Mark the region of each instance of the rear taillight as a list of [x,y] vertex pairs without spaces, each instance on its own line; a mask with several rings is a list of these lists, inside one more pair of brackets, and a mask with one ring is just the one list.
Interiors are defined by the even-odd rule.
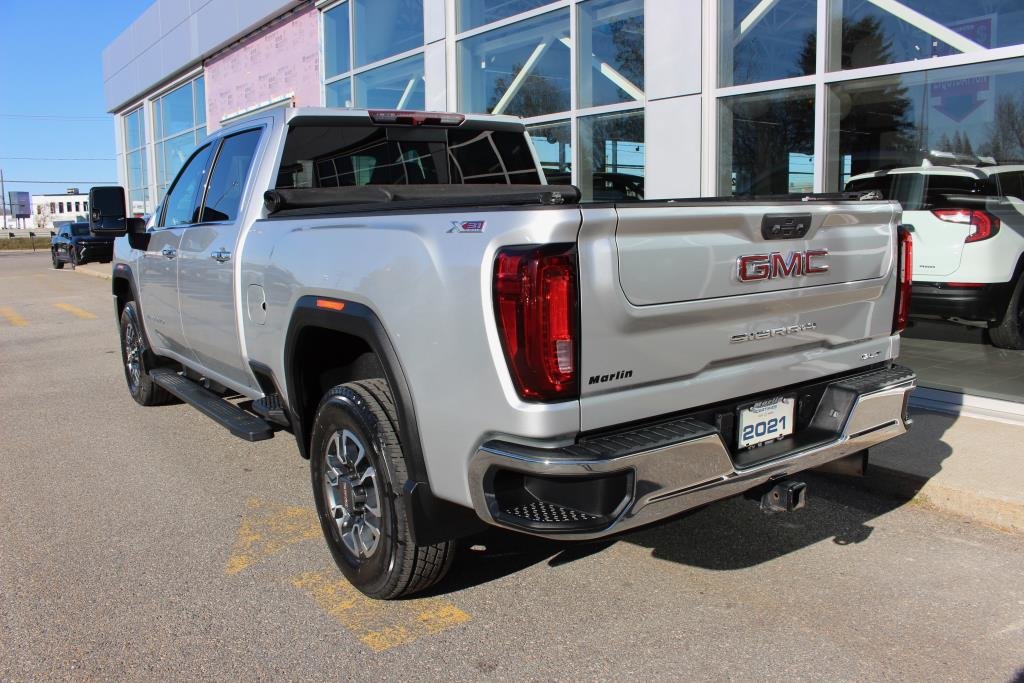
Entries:
[[991,238],[998,232],[1000,225],[999,218],[983,210],[961,209],[937,209],[932,211],[933,215],[946,222],[970,225],[970,231],[964,241],[968,243],[976,242]]
[[898,227],[897,290],[893,324],[893,334],[898,334],[906,328],[908,320],[910,307],[912,283],[913,257],[913,244],[910,231],[905,226]]
[[503,248],[496,257],[494,280],[494,303],[498,330],[511,376],[519,396],[526,400],[545,401],[566,400],[578,397],[578,328],[577,261],[574,245],[560,245]]

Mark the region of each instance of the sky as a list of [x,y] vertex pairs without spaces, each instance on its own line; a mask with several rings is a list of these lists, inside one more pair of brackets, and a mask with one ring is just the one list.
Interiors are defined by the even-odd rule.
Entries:
[[103,93],[102,50],[151,5],[151,0],[0,0],[0,74],[4,75],[0,91],[0,163],[7,192],[62,193],[69,187],[79,187],[84,193],[92,185],[117,182],[113,116],[107,113]]

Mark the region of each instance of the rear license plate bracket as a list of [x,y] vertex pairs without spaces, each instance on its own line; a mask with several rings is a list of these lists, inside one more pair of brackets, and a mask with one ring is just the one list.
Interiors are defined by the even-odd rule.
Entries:
[[736,422],[737,448],[741,450],[756,447],[779,439],[794,433],[794,426],[796,397],[792,395],[782,395],[738,406],[736,414]]

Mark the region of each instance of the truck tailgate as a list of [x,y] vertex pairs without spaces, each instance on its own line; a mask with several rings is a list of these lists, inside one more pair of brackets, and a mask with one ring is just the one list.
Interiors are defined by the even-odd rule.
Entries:
[[[889,202],[785,203],[701,202],[693,204],[661,203],[584,208],[579,243],[581,290],[581,386],[583,430],[594,429],[788,386],[892,358],[897,346],[891,335],[895,293],[895,245],[899,206]],[[806,235],[791,238],[771,228],[788,217],[807,226]]]

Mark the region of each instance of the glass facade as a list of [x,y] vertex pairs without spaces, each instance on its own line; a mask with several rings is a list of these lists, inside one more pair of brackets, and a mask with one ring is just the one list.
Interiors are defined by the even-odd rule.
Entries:
[[[323,48],[324,105],[333,107],[394,108],[420,110],[425,109],[423,0],[346,0],[327,6],[321,12]],[[411,51],[420,51],[412,56],[400,57]]]
[[571,106],[571,54],[569,10],[563,9],[465,39],[458,43],[459,111],[470,113],[511,114],[525,118],[569,110]]
[[839,35],[833,38],[834,49],[829,60],[831,69],[852,69],[952,55],[977,53],[988,49],[1024,43],[1024,4],[1018,0],[986,0],[982,2],[963,2],[959,0],[907,0],[883,2],[868,0],[832,0],[832,26],[839,26]]
[[161,200],[168,186],[198,143],[206,137],[205,83],[203,77],[199,77],[156,99],[153,103],[157,202]]
[[410,50],[422,47],[424,43],[423,0],[349,0],[353,6],[354,44],[354,57],[356,66],[364,66]]
[[643,102],[645,98],[644,87],[644,27],[643,0],[591,0],[579,5],[577,35],[581,45],[578,54],[578,83],[579,95],[577,104],[579,108],[626,102]]
[[136,214],[149,212],[148,197],[146,139],[146,130],[144,110],[141,106],[123,117],[125,158],[126,166],[126,187],[128,194],[129,210]]
[[347,2],[335,6],[323,12],[323,39],[324,75],[327,80],[351,70],[350,8]]
[[579,121],[580,179],[579,185],[584,201],[614,201],[643,199],[644,151],[644,116],[642,112],[603,114],[581,117]]
[[[972,3],[944,0],[717,0],[719,61],[713,123],[719,144],[712,158],[718,194],[756,195],[821,191],[869,192],[901,202],[904,222],[913,226],[914,260],[911,324],[903,336],[900,361],[916,370],[921,386],[1024,402],[1024,351],[1018,341],[1024,333],[1024,307],[997,293],[1012,291],[1022,277],[1011,259],[1000,258],[1004,243],[992,241],[1024,221],[1020,196],[1024,193],[1024,5],[1020,0],[994,0]],[[817,40],[817,26],[828,26],[828,40]]]
[[571,175],[573,164],[573,154],[571,140],[571,122],[567,120],[545,124],[537,124],[527,127],[540,162],[550,183],[571,183]]
[[779,0],[775,2],[760,0],[721,0],[719,10],[719,82],[721,87],[774,80],[810,74],[815,71],[816,55],[816,0]]
[[763,195],[813,191],[814,110],[814,88],[797,88],[719,99],[719,193],[723,195]]
[[360,73],[355,76],[355,102],[357,107],[362,108],[416,110],[424,110],[425,102],[423,55],[417,55]]
[[505,19],[514,15],[536,9],[550,3],[552,0],[457,0],[457,12],[458,30],[464,31]]
[[960,162],[978,163],[980,159],[999,164],[1020,164],[1024,158],[1024,58],[924,71],[838,83],[830,89],[829,147],[834,151],[826,179],[829,189],[842,189],[850,176],[886,168],[918,166],[934,152],[961,156]]

